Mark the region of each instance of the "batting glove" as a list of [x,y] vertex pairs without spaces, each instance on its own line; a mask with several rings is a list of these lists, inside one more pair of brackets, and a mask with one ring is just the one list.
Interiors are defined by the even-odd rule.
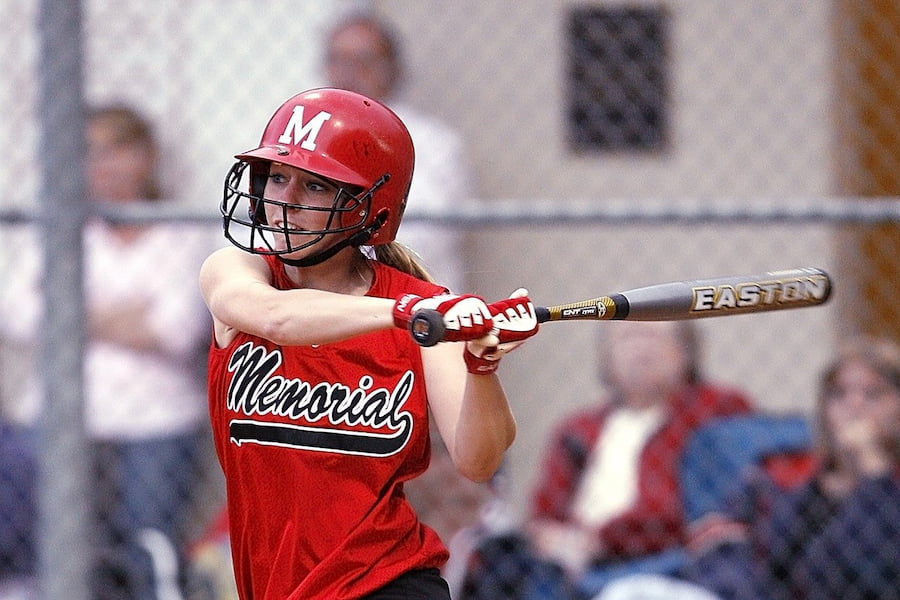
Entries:
[[533,304],[527,295],[527,290],[520,288],[507,299],[492,303],[488,307],[492,315],[493,327],[490,334],[480,339],[467,342],[464,352],[464,357],[469,372],[477,374],[487,374],[495,372],[502,357],[522,345],[526,339],[537,333],[539,327]]
[[455,295],[445,294],[425,299],[412,293],[397,297],[393,309],[394,322],[397,327],[408,329],[415,340],[422,345],[429,346],[440,341],[464,341],[482,338],[491,332],[493,323],[490,310],[482,298],[472,295]]

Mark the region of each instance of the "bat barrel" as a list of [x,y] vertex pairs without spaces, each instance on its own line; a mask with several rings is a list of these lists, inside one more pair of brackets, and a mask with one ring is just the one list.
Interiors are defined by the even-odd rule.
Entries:
[[781,271],[768,272],[760,275],[724,277],[683,283],[669,284],[669,289],[663,291],[646,288],[623,293],[631,301],[632,311],[638,311],[648,318],[673,318],[692,319],[799,308],[823,304],[829,299],[831,292],[831,279],[823,270],[815,268],[801,268]]
[[578,302],[536,309],[539,322],[566,320],[636,320],[640,321],[681,320],[798,308],[823,304],[829,299],[832,287],[830,278],[826,272],[817,268],[801,268],[781,271],[775,271],[753,276],[730,276],[698,280],[657,284]]

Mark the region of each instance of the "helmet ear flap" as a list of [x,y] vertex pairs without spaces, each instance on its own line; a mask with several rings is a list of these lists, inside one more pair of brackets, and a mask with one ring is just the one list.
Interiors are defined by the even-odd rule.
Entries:
[[377,212],[369,228],[371,232],[371,239],[377,238],[379,235],[379,231],[388,219],[390,216],[390,209],[386,208],[383,208]]
[[387,208],[383,208],[376,214],[371,223],[358,231],[353,235],[346,239],[344,245],[338,244],[332,248],[341,248],[347,245],[354,247],[358,247],[371,242],[377,238],[380,230],[387,220],[391,211]]

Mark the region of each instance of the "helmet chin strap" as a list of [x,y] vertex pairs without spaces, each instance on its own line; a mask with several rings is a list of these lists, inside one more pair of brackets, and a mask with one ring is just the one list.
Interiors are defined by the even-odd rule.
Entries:
[[358,247],[366,243],[377,230],[381,228],[386,220],[388,215],[387,211],[383,211],[381,214],[377,215],[373,222],[368,226],[362,229],[351,236],[342,240],[328,248],[320,252],[301,259],[291,259],[280,256],[277,258],[284,264],[295,267],[307,267],[317,265],[332,257],[342,250],[349,246]]

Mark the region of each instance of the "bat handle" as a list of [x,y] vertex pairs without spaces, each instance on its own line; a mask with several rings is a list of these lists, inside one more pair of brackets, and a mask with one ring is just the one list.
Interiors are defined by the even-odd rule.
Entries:
[[[443,319],[443,315],[438,311],[431,309],[419,309],[413,316],[408,327],[413,338],[420,346],[427,347],[433,346],[442,340],[445,332],[445,325]],[[551,320],[550,316],[550,312],[547,307],[535,307],[536,319],[540,324]]]
[[416,311],[409,323],[409,329],[413,338],[420,346],[429,347],[434,345],[441,341],[445,332],[445,327],[442,314],[436,310],[430,309],[421,309]]

